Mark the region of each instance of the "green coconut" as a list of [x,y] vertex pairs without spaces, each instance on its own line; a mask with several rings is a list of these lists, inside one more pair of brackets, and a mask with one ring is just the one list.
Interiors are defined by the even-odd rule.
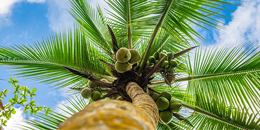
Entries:
[[167,124],[172,120],[173,114],[169,111],[163,111],[159,113],[159,115],[162,121]]
[[149,62],[151,63],[155,63],[156,60],[154,56],[150,56],[148,59]]
[[167,56],[167,54],[161,52],[160,54],[159,52],[159,59],[164,58],[162,57]]
[[174,99],[172,98],[170,102],[170,110],[175,113],[179,112],[181,110],[182,106],[182,102],[180,100],[176,99]]
[[167,80],[172,84],[174,83],[175,79],[176,78],[169,75],[166,75]]
[[97,87],[97,83],[94,82],[90,80],[88,80],[88,86],[91,88],[93,88]]
[[176,60],[172,59],[170,62],[171,67],[173,68],[178,66],[178,62]]
[[154,92],[150,94],[151,97],[155,102],[158,98],[159,96],[160,95]]
[[129,70],[130,68],[131,70],[131,64],[127,63],[129,62],[124,63],[116,62],[115,65],[115,69],[120,73],[122,73]]
[[172,52],[167,52],[168,59],[171,59],[172,57]]
[[159,60],[157,60],[156,59],[155,64],[157,64]]
[[119,49],[116,54],[116,58],[118,62],[123,63],[128,62],[131,58],[131,53],[127,48],[123,47]]
[[101,93],[98,91],[93,91],[92,96],[91,94],[91,98],[94,102],[95,101],[101,98]]
[[169,63],[166,59],[161,65],[162,68],[167,68],[169,65]]
[[157,52],[155,52],[153,56],[154,56],[157,61],[159,58],[159,53]]
[[169,102],[171,100],[172,96],[169,92],[163,92],[158,96],[161,97],[165,97]]
[[140,61],[141,57],[138,51],[134,49],[127,49],[130,51],[131,55],[131,57],[129,61],[127,61],[131,64],[134,64]]
[[90,98],[92,93],[91,94],[91,89],[89,88],[85,88],[81,90],[81,96],[86,99],[89,99]]
[[163,97],[159,97],[156,101],[156,104],[159,110],[166,110],[169,106],[169,100],[168,102],[167,98]]

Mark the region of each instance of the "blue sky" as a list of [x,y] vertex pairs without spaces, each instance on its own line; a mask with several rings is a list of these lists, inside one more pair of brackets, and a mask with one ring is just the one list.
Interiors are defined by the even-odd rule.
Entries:
[[[0,46],[10,46],[16,44],[24,44],[26,45],[31,44],[35,41],[41,41],[41,39],[45,38],[54,32],[65,29],[72,26],[74,21],[67,11],[68,7],[68,0],[0,0]],[[203,46],[211,46],[230,45],[235,46],[241,43],[250,42],[258,43],[260,39],[260,0],[248,0],[243,3],[241,7],[237,8],[235,12],[231,14],[227,14],[233,17],[233,21],[223,21],[225,24],[223,29],[219,31],[214,29],[210,31],[206,31],[199,28],[195,27],[208,41],[203,43]],[[66,104],[66,98],[69,96],[64,93],[64,90],[52,90],[49,84],[45,84],[25,78],[14,76],[11,70],[5,68],[0,65],[0,78],[1,90],[5,88],[10,89],[10,85],[7,82],[11,76],[18,79],[20,81],[19,85],[24,85],[30,88],[37,87],[37,95],[35,99],[37,105],[43,105],[50,106],[54,110],[56,110],[55,106],[60,104],[62,102]],[[17,122],[24,119],[24,115],[18,110],[19,106],[16,105],[18,112],[9,122],[7,127],[10,127]],[[101,0],[93,0],[89,2],[94,6],[98,2],[104,9],[109,7]]]

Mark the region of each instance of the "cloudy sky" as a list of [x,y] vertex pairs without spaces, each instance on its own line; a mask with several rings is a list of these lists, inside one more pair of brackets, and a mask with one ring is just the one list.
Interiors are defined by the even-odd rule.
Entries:
[[[67,11],[68,7],[68,0],[0,0],[0,46],[8,46],[16,44],[23,44],[27,45],[45,38],[54,32],[65,29],[73,26],[73,19]],[[228,14],[234,18],[230,21],[226,21],[223,30],[216,30],[206,31],[199,28],[195,28],[208,40],[202,43],[203,46],[211,46],[230,45],[235,46],[239,44],[249,42],[258,43],[260,39],[260,0],[247,0],[232,13]],[[5,88],[10,89],[10,84],[6,83],[10,76],[18,79],[21,85],[27,86],[30,88],[37,87],[37,95],[35,99],[37,105],[43,105],[50,106],[54,110],[56,110],[55,106],[60,104],[61,102],[66,103],[66,99],[68,97],[63,90],[53,90],[46,84],[38,83],[35,81],[18,77],[12,75],[11,71],[0,66],[0,77],[1,91]],[[23,120],[25,116],[19,106],[16,106],[17,112],[8,123],[8,127],[4,129],[11,128],[15,124],[19,123]],[[93,5],[99,3],[101,7],[108,8],[108,6],[101,0],[88,0]]]

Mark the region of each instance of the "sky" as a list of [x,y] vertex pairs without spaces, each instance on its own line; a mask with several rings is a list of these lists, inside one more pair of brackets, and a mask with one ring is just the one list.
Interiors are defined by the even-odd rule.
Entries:
[[[75,22],[67,11],[69,2],[68,0],[0,0],[0,46],[8,46],[26,44],[24,45],[29,45],[36,41],[40,41],[54,32],[57,32],[73,26],[73,22]],[[226,14],[232,17],[233,20],[223,21],[223,29],[219,30],[213,29],[209,31],[193,26],[207,41],[205,42],[201,42],[202,46],[214,46],[228,45],[235,46],[245,42],[259,43],[260,37],[260,0],[247,0],[232,13]],[[9,77],[13,77],[19,80],[21,85],[27,86],[30,88],[36,87],[37,89],[35,100],[37,105],[44,105],[50,107],[53,111],[57,110],[56,105],[60,106],[62,103],[66,104],[66,98],[70,97],[62,90],[53,90],[49,84],[45,84],[26,78],[18,77],[9,69],[0,66],[0,90],[6,89],[10,89],[11,84],[8,84]],[[12,129],[14,125],[21,124],[24,119],[27,115],[23,114],[20,106],[16,106],[17,114],[13,115],[7,124],[9,126],[4,129]],[[89,0],[90,4],[94,6],[99,3],[101,7],[109,9],[107,4],[102,0]]]

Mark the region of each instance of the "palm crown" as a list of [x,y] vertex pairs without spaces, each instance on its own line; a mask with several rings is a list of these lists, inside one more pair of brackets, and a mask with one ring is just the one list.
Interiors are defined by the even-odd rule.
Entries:
[[[69,11],[78,23],[73,28],[66,32],[57,33],[42,41],[29,46],[0,47],[0,64],[10,66],[15,69],[18,75],[29,77],[41,81],[49,83],[54,83],[56,88],[71,86],[67,89],[75,94],[89,81],[85,78],[74,74],[64,68],[74,68],[83,72],[86,71],[98,78],[106,78],[113,82],[114,78],[110,70],[106,65],[99,61],[99,58],[110,64],[115,64],[114,57],[115,53],[113,44],[115,39],[111,39],[107,25],[113,30],[118,47],[135,48],[143,58],[138,64],[140,73],[145,66],[148,57],[159,51],[164,50],[171,52],[176,53],[191,47],[192,43],[198,45],[196,38],[204,39],[192,28],[191,24],[197,25],[203,28],[207,29],[205,26],[217,27],[219,21],[215,18],[229,18],[215,10],[230,11],[228,5],[235,5],[221,0],[113,0],[106,1],[112,10],[108,11],[109,17],[104,16],[100,8],[94,9],[84,0],[71,0],[71,7]],[[195,111],[191,116],[187,118],[192,125],[197,129],[203,128],[212,129],[235,129],[239,128],[244,129],[256,129],[260,127],[260,120],[258,111],[260,107],[260,81],[260,70],[259,66],[260,54],[256,49],[260,46],[243,44],[233,48],[224,47],[220,48],[209,48],[204,50],[197,48],[193,57],[187,54],[176,58],[182,63],[176,70],[176,83],[183,81],[189,81],[186,90],[181,90],[176,87],[171,87],[166,84],[163,78],[159,73],[155,75],[155,79],[149,87],[158,92],[169,91],[176,98],[180,99],[187,104],[187,107]],[[38,128],[57,128],[57,124],[66,119],[66,117],[54,112],[49,118],[42,115],[37,116],[43,120],[54,121],[47,124],[42,122],[30,121],[31,125]],[[188,129],[191,126],[175,119],[168,125],[159,124],[157,129],[176,128]],[[88,104],[84,101],[76,99],[70,101],[75,108],[71,108],[66,111],[72,115],[76,111],[78,111]]]

